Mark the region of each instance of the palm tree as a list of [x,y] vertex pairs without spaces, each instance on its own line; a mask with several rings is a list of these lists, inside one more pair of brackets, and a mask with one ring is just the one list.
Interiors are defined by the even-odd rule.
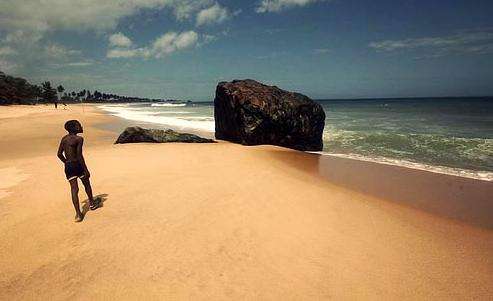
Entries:
[[41,87],[37,85],[34,85],[33,88],[33,93],[35,97],[36,102],[38,102],[41,97],[42,99],[42,95],[43,91]]
[[42,83],[42,90],[43,88],[42,96],[46,102],[54,101],[58,100],[56,99],[57,97],[56,90],[52,88],[51,83],[48,81]]
[[65,90],[65,88],[61,85],[60,84],[57,88],[56,87],[57,91],[59,94],[59,98],[62,98],[60,97],[61,93],[63,93]]

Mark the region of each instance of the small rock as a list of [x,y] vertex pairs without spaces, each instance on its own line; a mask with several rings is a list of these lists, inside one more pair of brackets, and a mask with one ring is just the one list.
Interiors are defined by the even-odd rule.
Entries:
[[170,129],[163,130],[157,129],[145,129],[137,126],[135,127],[129,127],[124,130],[120,135],[115,143],[115,144],[148,142],[155,143],[170,143],[174,142],[189,143],[215,143],[215,141],[210,139],[203,138],[193,134],[185,133],[180,133]]

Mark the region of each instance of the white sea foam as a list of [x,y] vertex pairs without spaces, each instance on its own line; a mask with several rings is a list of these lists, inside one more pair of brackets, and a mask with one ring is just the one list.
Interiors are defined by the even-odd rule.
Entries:
[[187,111],[162,111],[157,113],[162,115],[167,114],[173,114],[171,115],[178,114],[190,114],[193,112]]
[[215,127],[214,119],[209,116],[195,116],[185,117],[161,116],[161,112],[137,110],[117,105],[104,105],[99,107],[100,108],[108,112],[112,115],[129,120],[135,121],[152,123],[169,126],[169,127],[182,130],[183,129],[189,129],[214,133]]
[[187,117],[179,117],[177,118],[187,120],[206,121],[213,121],[214,123],[214,119],[213,117],[201,116],[191,116]]
[[154,107],[184,107],[188,104],[182,103],[154,103],[150,105]]

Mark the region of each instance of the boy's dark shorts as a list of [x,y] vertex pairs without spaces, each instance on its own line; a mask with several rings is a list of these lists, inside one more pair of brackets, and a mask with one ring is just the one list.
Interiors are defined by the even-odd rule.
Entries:
[[83,168],[80,162],[76,161],[65,162],[65,172],[67,180],[73,180],[71,179],[81,178],[81,179],[85,177],[85,173]]

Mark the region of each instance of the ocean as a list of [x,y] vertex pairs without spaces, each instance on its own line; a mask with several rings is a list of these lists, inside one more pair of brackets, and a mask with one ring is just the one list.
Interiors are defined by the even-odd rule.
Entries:
[[[451,98],[429,99],[421,98],[417,99],[330,100],[317,100],[323,107],[327,115],[324,133],[324,150],[320,153],[404,166],[493,181],[493,99],[481,98]],[[202,103],[138,103],[101,105],[100,108],[116,116],[142,124],[150,123],[157,127],[163,128],[167,127],[179,130],[186,130],[213,135],[214,129],[213,102]]]

